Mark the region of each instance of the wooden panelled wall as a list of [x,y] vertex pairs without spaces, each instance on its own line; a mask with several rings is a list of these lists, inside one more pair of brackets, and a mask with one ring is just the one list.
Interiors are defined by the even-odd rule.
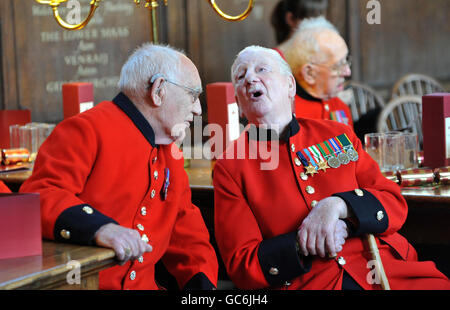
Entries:
[[[62,108],[60,88],[63,81],[93,81],[95,86],[95,102],[111,99],[117,91],[115,86],[123,63],[134,47],[150,39],[148,11],[142,6],[136,7],[132,0],[102,0],[94,20],[84,29],[76,32],[69,32],[60,28],[53,19],[50,8],[38,4],[33,0],[1,0],[0,5],[0,84],[0,109],[32,109],[32,121],[57,122],[62,119]],[[354,59],[353,78],[379,89],[388,90],[405,73],[416,72],[431,75],[445,84],[450,82],[450,22],[450,0],[381,0],[381,25],[369,25],[366,20],[368,0],[330,0],[326,15],[338,28],[348,43]],[[184,50],[198,67],[204,84],[221,81],[229,81],[229,69],[234,57],[243,47],[253,44],[275,47],[274,34],[269,22],[271,12],[277,1],[273,0],[255,0],[255,7],[248,20],[232,23],[222,20],[205,0],[168,0],[168,7],[161,6],[158,12],[160,35],[160,41]],[[225,12],[238,13],[246,7],[248,0],[217,0]],[[79,0],[85,16],[89,0]],[[202,104],[205,110],[204,95]]]

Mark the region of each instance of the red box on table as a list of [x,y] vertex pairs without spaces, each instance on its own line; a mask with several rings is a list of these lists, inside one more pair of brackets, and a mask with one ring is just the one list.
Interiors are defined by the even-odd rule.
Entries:
[[[215,132],[213,127],[210,127],[211,140],[215,142],[212,152],[212,159],[216,159],[220,157],[225,150],[227,145],[232,141],[237,139],[240,133],[239,118],[239,112],[235,97],[234,86],[229,82],[219,82],[206,85],[206,93],[208,116],[208,124],[216,124],[220,126],[222,130],[222,137],[215,136],[219,132]],[[216,145],[221,142],[220,146]]]
[[80,82],[76,83],[66,83],[62,85],[63,105],[63,114],[65,119],[83,112],[90,109],[94,106],[94,92],[92,83],[85,83]]
[[30,110],[0,110],[0,147],[5,149],[10,148],[10,134],[9,129],[10,125],[16,125],[14,124],[24,125],[31,122],[31,114]]
[[37,255],[42,255],[42,240],[41,229],[40,206],[40,201],[39,194],[31,193],[13,193],[9,194],[3,193],[0,196],[0,259]]
[[436,168],[450,165],[450,93],[437,93],[424,96],[422,102],[422,121],[423,141],[424,161],[423,166],[431,168]]

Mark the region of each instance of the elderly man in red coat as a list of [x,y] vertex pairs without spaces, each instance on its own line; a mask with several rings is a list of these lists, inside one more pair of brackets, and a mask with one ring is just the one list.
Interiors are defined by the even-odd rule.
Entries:
[[[247,118],[250,124],[239,138],[227,150],[223,158],[216,162],[214,170],[215,210],[215,233],[218,246],[229,276],[239,288],[256,289],[264,288],[295,289],[381,289],[380,280],[372,268],[380,266],[373,261],[365,235],[374,234],[391,289],[450,289],[448,278],[437,270],[433,262],[418,262],[416,252],[406,239],[397,233],[407,217],[407,205],[401,194],[399,186],[383,177],[377,165],[364,150],[350,127],[333,121],[296,118],[291,113],[296,89],[295,80],[288,65],[276,51],[260,47],[248,47],[239,54],[232,67],[232,78],[239,107]],[[267,153],[278,158],[269,166],[265,165],[271,161]]]
[[180,288],[209,289],[216,287],[218,267],[215,251],[209,242],[209,235],[198,208],[191,203],[191,194],[180,151],[173,142],[184,137],[185,131],[194,116],[202,114],[198,97],[201,92],[201,81],[195,65],[183,54],[169,47],[145,44],[133,53],[122,68],[119,84],[120,93],[111,101],[102,102],[92,109],[61,122],[41,147],[35,163],[33,174],[21,187],[21,192],[39,192],[41,199],[42,227],[44,238],[65,242],[100,246],[114,249],[121,264],[100,272],[98,285],[103,289],[157,289],[161,286],[155,281],[155,265],[161,261],[169,272],[175,277]]
[[348,125],[353,126],[352,116],[349,107],[336,96],[342,90],[345,80],[351,73],[348,46],[335,27],[323,17],[316,17],[303,20],[291,38],[280,46],[277,50],[285,59],[290,66],[297,82],[295,101],[295,111],[296,117],[317,119],[334,120]]

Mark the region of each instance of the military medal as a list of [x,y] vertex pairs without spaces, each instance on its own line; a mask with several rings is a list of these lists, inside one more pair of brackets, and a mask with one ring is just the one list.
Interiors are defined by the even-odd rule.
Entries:
[[330,112],[330,119],[348,125],[348,119],[344,111],[345,110],[336,110],[338,111],[334,111]]
[[306,167],[306,174],[311,174],[309,175],[313,176],[315,176],[313,175],[318,173],[315,166],[314,166],[310,164],[310,165]]
[[164,171],[165,175],[163,187],[160,194],[161,194],[161,198],[164,202],[167,198],[168,188],[170,184],[170,180],[169,182],[170,176],[170,172],[169,168],[165,168]]
[[355,162],[359,159],[359,156],[357,152],[354,148],[352,144],[346,134],[342,134],[344,135],[337,136],[337,140],[339,141],[349,158],[351,160]]
[[319,164],[319,170],[323,170],[325,173],[327,168],[328,169],[331,167],[329,166],[328,165],[326,161],[321,161]]
[[337,157],[341,165],[346,165],[350,162],[350,158],[348,156],[344,151],[344,149],[336,137],[328,140],[334,149],[337,154]]
[[330,168],[327,163],[325,159],[325,153],[324,155],[320,149],[319,150],[320,145],[318,144],[316,145],[314,145],[308,148],[314,156],[317,161],[318,169],[318,170],[322,170],[326,173],[326,169]]
[[310,159],[310,164],[307,168],[307,172],[306,173],[311,175],[312,176],[317,173],[318,173],[318,168],[319,170],[318,163],[319,162],[318,159],[313,155],[315,154],[311,151],[310,153],[310,146],[309,148],[305,148],[303,151]]

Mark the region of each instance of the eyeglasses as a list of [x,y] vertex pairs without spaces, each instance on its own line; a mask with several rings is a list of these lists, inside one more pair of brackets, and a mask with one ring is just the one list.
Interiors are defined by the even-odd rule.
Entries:
[[353,56],[349,55],[347,57],[336,64],[332,66],[329,66],[322,64],[311,62],[310,63],[314,65],[325,67],[329,69],[332,73],[332,74],[340,76],[343,75],[345,75],[347,71],[347,65],[349,69],[350,67],[351,69],[352,61],[352,57]]
[[193,99],[193,103],[195,103],[199,98],[202,92],[202,89],[200,88],[193,88],[186,86],[180,84],[170,80],[165,77],[164,75],[160,74],[156,74],[150,79],[148,89],[151,87],[156,80],[158,78],[162,78],[167,82],[184,89],[186,91],[191,95]]

